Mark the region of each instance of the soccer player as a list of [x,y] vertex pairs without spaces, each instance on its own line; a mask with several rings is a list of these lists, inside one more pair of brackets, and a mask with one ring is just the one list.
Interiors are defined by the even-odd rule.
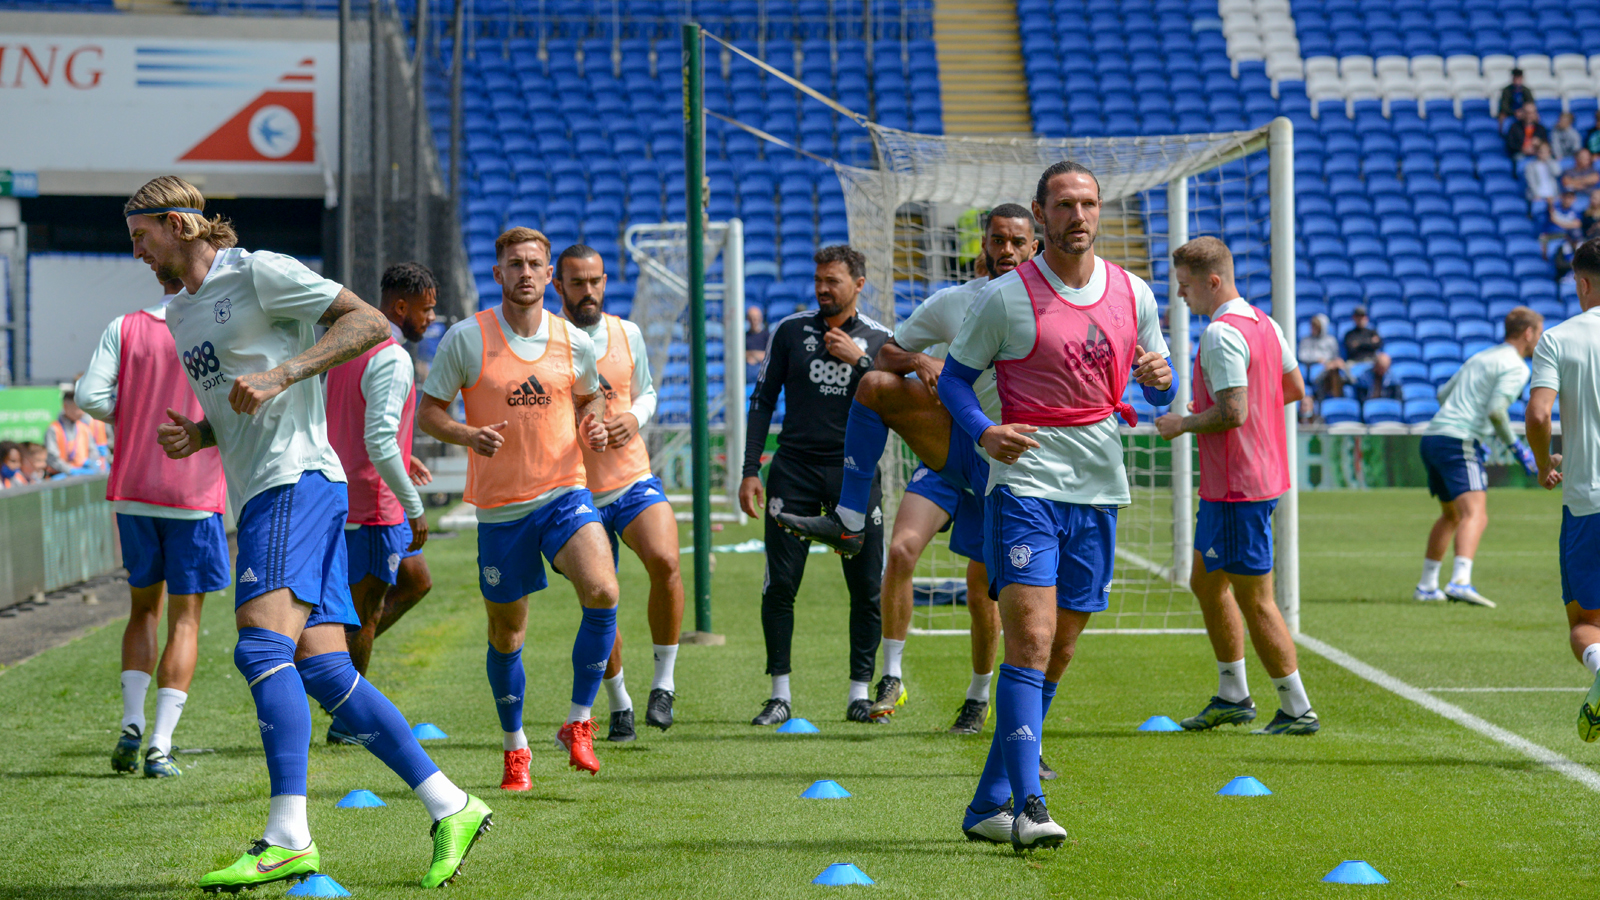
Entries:
[[[750,401],[740,505],[748,516],[759,518],[765,508],[766,571],[762,596],[762,619],[772,693],[752,725],[779,725],[791,716],[790,663],[795,597],[804,573],[809,542],[791,535],[774,517],[785,511],[815,517],[823,504],[839,497],[845,460],[844,441],[852,396],[891,332],[857,310],[858,295],[865,284],[865,257],[847,245],[832,245],[816,251],[814,283],[818,309],[791,314],[773,326],[769,347]],[[859,551],[841,562],[850,595],[850,678],[846,718],[858,722],[887,722],[870,716],[869,689],[881,631],[880,593],[883,568],[882,512],[878,483],[873,479],[868,492]],[[786,397],[788,410],[768,476],[769,503],[763,504],[763,487],[759,475],[762,454],[780,392]]]
[[[172,736],[186,703],[197,660],[200,616],[205,594],[230,587],[228,544],[222,519],[226,490],[220,457],[214,448],[183,460],[169,460],[151,437],[173,408],[192,418],[203,418],[166,326],[167,302],[184,288],[181,281],[169,280],[162,303],[111,320],[76,387],[76,404],[96,420],[114,422],[125,439],[112,460],[106,494],[116,510],[124,567],[128,569],[132,608],[123,636],[121,684],[124,709],[120,734],[111,763],[118,773],[137,770],[145,727],[144,701],[154,673],[158,684],[155,724],[142,760],[145,777],[160,778],[182,774],[171,754]],[[168,610],[167,644],[158,657],[158,630],[164,599]]]
[[1299,676],[1294,642],[1274,600],[1272,515],[1279,496],[1290,488],[1283,407],[1304,397],[1304,384],[1290,344],[1275,321],[1240,297],[1235,285],[1233,259],[1225,243],[1214,237],[1199,237],[1176,249],[1171,256],[1180,295],[1195,314],[1212,318],[1201,337],[1194,367],[1192,415],[1169,411],[1155,420],[1160,435],[1169,441],[1186,432],[1197,435],[1200,464],[1200,498],[1189,586],[1198,599],[1219,672],[1219,689],[1200,713],[1181,722],[1186,731],[1208,730],[1222,724],[1243,724],[1254,720],[1257,712],[1248,691],[1244,657],[1244,627],[1247,622],[1250,638],[1277,691],[1281,706],[1271,723],[1256,734],[1313,734],[1321,727]]
[[[1525,417],[1527,442],[1535,459],[1540,484],[1548,490],[1563,485],[1563,511],[1559,545],[1562,589],[1572,651],[1594,679],[1576,718],[1580,739],[1591,743],[1600,737],[1600,311],[1600,240],[1591,239],[1580,245],[1571,259],[1582,313],[1548,329],[1537,343],[1532,359],[1531,394]],[[1562,454],[1550,453],[1552,412],[1558,393],[1561,400]]]
[[[349,362],[331,369],[327,377],[328,431],[330,444],[338,455],[348,480],[350,508],[345,529],[348,563],[348,581],[362,628],[348,636],[353,666],[365,676],[374,640],[431,590],[431,576],[420,552],[428,534],[423,504],[412,480],[426,484],[427,469],[411,455],[416,411],[413,360],[391,333],[390,337]],[[433,321],[437,290],[431,271],[416,262],[390,266],[381,276],[379,310],[404,340],[420,341]],[[327,743],[354,745],[361,743],[335,716],[327,731]]]
[[[351,666],[345,631],[359,627],[347,585],[343,528],[348,506],[342,465],[328,446],[323,394],[316,376],[382,342],[389,330],[383,316],[346,288],[320,277],[290,257],[238,249],[230,223],[202,215],[205,201],[194,185],[165,175],[144,185],[123,207],[134,251],[164,281],[181,280],[185,287],[168,304],[167,325],[205,417],[199,423],[171,408],[156,432],[168,458],[182,459],[217,446],[238,520],[235,596],[238,637],[233,658],[253,696],[271,784],[270,812],[264,834],[234,864],[201,877],[201,889],[235,891],[274,881],[305,878],[320,870],[320,855],[306,822],[306,778],[311,725],[306,694],[334,713],[417,794],[433,820],[434,860],[420,883],[434,888],[454,878],[466,853],[490,824],[491,809],[453,784],[424,753],[399,710]],[[124,432],[124,446],[138,442]]]
[[[882,599],[884,669],[870,713],[874,718],[891,716],[907,695],[902,683],[902,656],[913,610],[913,574],[919,557],[935,535],[949,527],[951,552],[967,558],[967,601],[971,623],[972,680],[950,732],[977,735],[986,721],[999,624],[982,561],[982,498],[988,483],[988,459],[971,439],[955,427],[935,393],[942,361],[929,353],[950,344],[978,292],[992,279],[1011,271],[1034,255],[1037,245],[1031,211],[1016,204],[1003,204],[990,212],[984,226],[980,263],[989,274],[933,294],[915,309],[879,351],[874,370],[864,375],[851,405],[845,436],[845,466],[838,504],[821,516],[802,517],[786,511],[775,516],[779,523],[802,538],[819,541],[851,556],[862,546],[865,510],[889,429],[901,434],[921,462],[905,491],[893,525]],[[976,388],[987,413],[997,417],[999,407],[992,374],[986,372]]]
[[[639,431],[654,412],[657,400],[642,332],[635,323],[602,312],[607,278],[602,257],[592,248],[579,244],[566,248],[555,262],[555,285],[563,301],[564,318],[581,328],[593,341],[605,404],[604,424],[608,443],[604,453],[584,447],[586,482],[603,523],[615,558],[620,540],[636,553],[650,577],[648,613],[655,670],[646,710],[646,724],[664,731],[672,726],[675,695],[675,668],[684,604],[676,520],[660,479],[652,474],[649,454]],[[603,677],[610,704],[609,741],[624,742],[635,739],[633,707],[625,686],[619,630]]]
[[[1512,450],[1531,476],[1538,471],[1530,448],[1511,431],[1508,410],[1530,380],[1527,363],[1543,333],[1543,317],[1529,307],[1516,307],[1505,316],[1505,342],[1473,355],[1438,392],[1440,408],[1423,432],[1420,451],[1428,476],[1430,492],[1439,499],[1443,511],[1429,533],[1422,573],[1413,597],[1419,601],[1452,601],[1493,608],[1495,604],[1475,590],[1472,584],[1473,558],[1488,521],[1486,500],[1487,478],[1482,465],[1488,454],[1484,443],[1493,433]],[[1453,537],[1456,551],[1451,578],[1441,592],[1438,582],[1443,559]]]
[[[984,771],[962,826],[970,839],[1009,841],[1015,849],[1060,846],[1066,831],[1050,819],[1039,783],[1039,739],[1044,719],[1046,671],[1057,643],[1073,643],[1092,613],[1108,607],[1118,507],[1131,502],[1117,417],[1133,425],[1137,415],[1121,398],[1131,373],[1154,406],[1170,402],[1172,377],[1155,298],[1146,282],[1094,254],[1101,195],[1095,176],[1079,163],[1061,162],[1046,169],[1038,181],[1032,213],[1045,227],[1044,253],[983,287],[951,346],[937,388],[957,427],[978,440],[993,462],[985,507],[985,562],[1003,626],[1005,653],[996,687],[997,725]],[[973,386],[981,372],[994,365],[1003,424],[986,416]]]
[[[520,656],[527,630],[528,596],[549,586],[540,554],[573,583],[583,616],[572,650],[573,682],[569,715],[555,736],[573,767],[596,774],[600,767],[593,750],[592,709],[615,638],[618,585],[602,519],[587,488],[580,440],[597,452],[608,447],[604,403],[592,340],[578,327],[544,311],[543,296],[552,275],[549,240],[533,228],[513,227],[497,237],[494,275],[502,290],[502,304],[455,324],[441,339],[421,397],[420,426],[436,439],[470,448],[465,500],[477,507],[479,584],[488,618],[487,672],[503,731],[503,790],[528,791],[530,753],[522,722],[526,678]],[[464,399],[466,423],[453,420],[447,408],[459,392]]]

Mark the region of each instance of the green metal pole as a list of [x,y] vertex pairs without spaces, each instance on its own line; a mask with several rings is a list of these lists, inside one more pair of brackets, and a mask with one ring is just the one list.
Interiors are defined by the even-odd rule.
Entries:
[[691,359],[691,408],[695,610],[695,631],[706,635],[712,632],[710,547],[711,539],[709,418],[706,352],[704,167],[703,41],[699,24],[687,23],[682,26],[685,129],[685,149],[689,311]]

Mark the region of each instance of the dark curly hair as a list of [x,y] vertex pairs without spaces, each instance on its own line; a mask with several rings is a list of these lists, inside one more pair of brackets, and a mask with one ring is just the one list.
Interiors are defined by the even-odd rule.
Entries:
[[839,244],[823,247],[814,254],[814,263],[819,266],[832,263],[842,263],[846,265],[851,277],[857,279],[866,277],[866,260],[864,255],[847,244]]
[[390,266],[383,273],[381,279],[381,297],[386,301],[392,298],[419,296],[430,290],[437,290],[437,283],[431,271],[425,266],[416,262],[405,262]]

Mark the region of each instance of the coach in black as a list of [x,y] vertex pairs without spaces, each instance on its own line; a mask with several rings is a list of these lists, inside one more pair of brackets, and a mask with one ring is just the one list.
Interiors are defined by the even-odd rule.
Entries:
[[[750,401],[745,459],[739,502],[748,516],[762,517],[763,487],[759,477],[760,460],[781,391],[786,395],[787,413],[768,475],[765,520],[766,572],[762,597],[762,619],[773,693],[752,725],[776,725],[791,715],[790,663],[795,597],[803,576],[809,544],[783,530],[771,515],[782,510],[807,517],[820,514],[822,502],[834,503],[841,487],[846,422],[857,385],[892,332],[857,311],[857,300],[865,281],[865,258],[847,244],[824,247],[815,254],[815,288],[818,310],[793,313],[771,328],[769,347]],[[847,719],[870,723],[868,692],[881,635],[880,594],[884,560],[881,492],[874,480],[862,552],[841,562],[850,595],[850,686]]]

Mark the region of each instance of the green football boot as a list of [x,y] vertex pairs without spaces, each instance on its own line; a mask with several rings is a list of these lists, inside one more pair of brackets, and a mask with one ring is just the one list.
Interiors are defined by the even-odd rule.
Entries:
[[1250,732],[1259,735],[1311,735],[1320,730],[1320,722],[1315,712],[1310,710],[1298,717],[1292,717],[1280,708],[1270,723],[1263,728]]
[[1240,725],[1249,723],[1256,718],[1257,712],[1252,699],[1248,697],[1242,702],[1238,703],[1225,700],[1219,696],[1213,696],[1203,710],[1194,716],[1182,720],[1179,724],[1185,731],[1198,731],[1209,730],[1224,724]]
[[1595,742],[1600,736],[1600,674],[1597,674],[1594,682],[1588,692],[1583,705],[1580,709],[1577,719],[1577,726],[1579,735],[1582,740],[1589,743]]
[[479,798],[469,795],[467,804],[461,811],[435,822],[431,831],[434,842],[434,855],[432,865],[421,881],[421,886],[425,888],[439,887],[453,880],[460,870],[465,858],[477,839],[492,828],[491,809]]
[[283,880],[301,881],[319,872],[320,856],[314,842],[303,850],[294,850],[270,844],[259,838],[235,863],[228,867],[210,872],[201,878],[199,886],[204,892],[236,892]]
[[137,727],[129,725],[121,732],[111,758],[112,769],[119,773],[133,773],[138,771],[140,761],[141,735]]
[[151,746],[146,753],[144,763],[144,776],[148,778],[161,778],[181,776],[183,773],[170,754],[164,754],[157,748]]

